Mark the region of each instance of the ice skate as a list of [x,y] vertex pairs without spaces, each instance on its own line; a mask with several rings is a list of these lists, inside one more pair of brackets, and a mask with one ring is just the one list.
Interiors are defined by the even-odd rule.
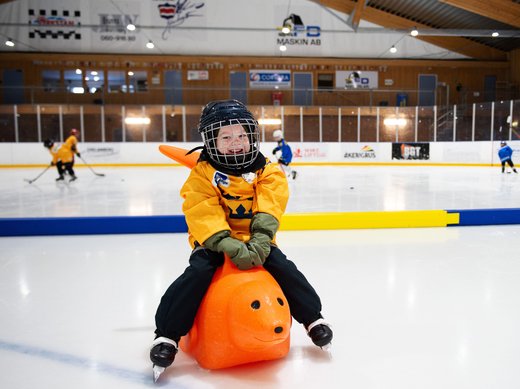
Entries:
[[72,175],[69,181],[69,182],[73,182],[73,181],[77,180],[77,176],[73,175],[73,177]]
[[325,350],[330,350],[331,342],[333,337],[333,333],[331,329],[329,324],[324,321],[324,319],[320,318],[306,327],[309,336],[314,344]]
[[57,178],[56,177],[56,181],[64,181],[64,177],[65,176],[61,175]]
[[292,171],[292,178],[293,180],[296,179],[297,175],[297,172],[296,171]]
[[170,366],[173,362],[178,351],[178,346],[177,342],[165,337],[157,337],[152,344],[152,347],[150,351],[150,358],[153,363],[154,382],[156,382],[160,376],[164,371],[166,367]]

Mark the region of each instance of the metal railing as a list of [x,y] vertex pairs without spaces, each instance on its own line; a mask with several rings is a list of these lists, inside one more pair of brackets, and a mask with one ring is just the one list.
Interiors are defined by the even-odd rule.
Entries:
[[[503,100],[487,103],[445,106],[440,107],[338,106],[250,105],[249,107],[260,123],[263,141],[271,141],[271,131],[281,127],[287,140],[299,142],[411,142],[512,140],[520,138],[518,124],[520,120],[520,100]],[[196,130],[202,105],[70,105],[37,104],[33,105],[0,105],[0,142],[41,142],[48,138],[62,142],[72,127],[80,130],[82,142],[200,142],[200,137]],[[148,124],[129,124],[126,118],[149,118]]]

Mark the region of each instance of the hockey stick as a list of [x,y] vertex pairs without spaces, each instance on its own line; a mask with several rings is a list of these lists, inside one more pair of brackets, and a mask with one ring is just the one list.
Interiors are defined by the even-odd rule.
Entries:
[[79,157],[88,168],[97,176],[104,177],[105,175],[106,174],[100,173],[95,172],[89,164],[80,156],[81,157]]
[[44,174],[52,165],[53,164],[51,164],[47,166],[38,176],[31,180],[29,179],[24,179],[24,181],[29,182],[27,183],[31,184]]

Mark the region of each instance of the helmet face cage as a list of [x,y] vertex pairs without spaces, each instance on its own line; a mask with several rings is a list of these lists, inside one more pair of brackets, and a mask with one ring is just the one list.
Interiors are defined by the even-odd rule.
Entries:
[[[219,121],[208,125],[200,129],[200,132],[209,157],[216,163],[226,168],[245,172],[249,166],[251,166],[257,157],[259,152],[259,134],[257,121],[250,117],[237,118]],[[217,139],[220,131],[223,127],[232,125],[241,125],[245,132],[249,145],[244,144],[240,153],[223,154],[217,148]]]

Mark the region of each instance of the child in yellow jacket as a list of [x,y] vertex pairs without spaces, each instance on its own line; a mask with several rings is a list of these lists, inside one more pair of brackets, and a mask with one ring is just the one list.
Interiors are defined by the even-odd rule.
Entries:
[[180,338],[188,333],[191,328],[200,304],[218,267],[223,264],[225,252],[239,269],[246,270],[256,266],[263,266],[276,280],[287,298],[293,318],[304,325],[312,341],[319,347],[329,346],[333,335],[329,325],[322,319],[320,298],[304,276],[276,245],[275,236],[288,201],[289,193],[287,179],[276,163],[272,163],[260,153],[258,124],[254,117],[243,104],[236,100],[225,100],[208,103],[203,109],[198,128],[204,143],[200,158],[181,189],[181,195],[184,199],[183,208],[189,232],[189,241],[193,249],[189,261],[189,265],[181,276],[172,283],[163,296],[156,313],[156,338],[152,345],[150,357],[154,365],[164,368],[172,364],[176,355]]
[[60,147],[55,146],[55,144],[53,140],[48,139],[44,141],[44,145],[49,151],[53,158],[51,162],[52,165],[57,167],[59,176],[55,181],[60,181],[64,180],[64,175],[65,171],[71,176],[70,181],[75,181],[77,178],[73,169],[74,165],[74,155],[81,156],[77,148],[78,139],[77,141],[78,131],[75,129],[71,129],[70,135]]

